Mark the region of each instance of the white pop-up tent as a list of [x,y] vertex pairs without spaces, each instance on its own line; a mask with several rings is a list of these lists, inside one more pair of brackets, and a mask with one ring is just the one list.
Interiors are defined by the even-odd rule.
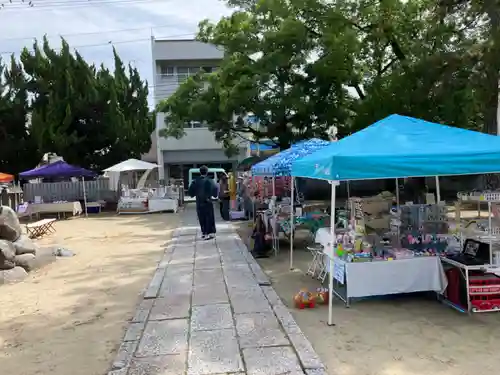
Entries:
[[129,159],[108,168],[104,170],[105,174],[109,178],[110,190],[117,190],[120,178],[120,174],[124,172],[137,171],[146,171],[143,175],[138,183],[138,188],[142,187],[147,179],[152,170],[153,170],[159,166],[156,164],[147,162],[136,159]]

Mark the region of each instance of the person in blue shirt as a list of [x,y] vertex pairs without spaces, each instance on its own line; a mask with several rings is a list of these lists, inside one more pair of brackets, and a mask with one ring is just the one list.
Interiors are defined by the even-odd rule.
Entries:
[[208,175],[208,168],[205,166],[201,166],[200,171],[201,175],[192,182],[188,189],[188,195],[192,197],[196,197],[196,208],[203,239],[209,239],[214,238],[216,231],[213,203],[212,200],[212,196],[217,196],[217,187],[214,181]]

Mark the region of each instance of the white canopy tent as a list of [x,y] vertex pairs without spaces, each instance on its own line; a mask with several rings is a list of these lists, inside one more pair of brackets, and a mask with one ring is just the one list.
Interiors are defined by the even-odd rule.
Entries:
[[120,179],[120,174],[124,172],[137,171],[146,171],[141,178],[138,184],[138,188],[142,187],[147,178],[153,169],[158,168],[157,164],[147,162],[136,159],[129,159],[108,168],[104,170],[105,174],[109,179],[110,190],[117,190]]

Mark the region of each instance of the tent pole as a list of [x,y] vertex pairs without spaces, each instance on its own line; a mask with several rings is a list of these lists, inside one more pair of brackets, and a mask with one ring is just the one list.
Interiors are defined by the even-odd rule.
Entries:
[[396,182],[396,202],[398,213],[399,211],[400,206],[400,202],[399,185],[399,181],[396,177],[395,184]]
[[294,178],[295,177],[291,176],[291,199],[290,220],[290,270],[293,270],[293,248],[294,228]]
[[437,203],[439,204],[441,201],[440,185],[439,178],[438,176],[435,176],[436,190],[436,195]]
[[328,304],[329,302],[328,311],[328,325],[330,326],[334,325],[333,322],[333,282],[334,262],[335,244],[336,240],[335,235],[335,217],[336,185],[335,181],[331,181],[331,207],[330,230],[330,245],[331,249],[328,250],[329,272],[329,295]]
[[82,175],[83,196],[84,197],[85,215],[87,217],[88,217],[87,204],[86,190],[85,185],[85,179]]

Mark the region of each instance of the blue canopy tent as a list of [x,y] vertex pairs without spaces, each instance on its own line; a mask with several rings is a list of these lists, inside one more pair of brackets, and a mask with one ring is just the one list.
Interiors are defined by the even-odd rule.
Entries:
[[[261,162],[254,165],[251,170],[253,176],[265,176],[273,178],[273,197],[275,194],[275,177],[287,176],[291,176],[292,165],[294,161],[329,146],[332,142],[327,141],[315,138],[308,140],[304,140],[294,144],[290,148],[276,154]],[[292,177],[291,186],[291,205],[290,218],[291,222],[290,239],[290,243],[291,255],[293,250],[294,226],[294,211],[293,207],[294,199],[294,180]],[[277,237],[273,239],[273,247],[277,252],[278,244]],[[291,267],[293,263],[291,259]]]
[[292,168],[292,175],[302,177],[340,181],[355,180],[437,176],[494,173],[500,172],[500,137],[463,129],[446,126],[400,115],[392,115],[362,130],[331,145],[296,161]]
[[[294,162],[292,168],[292,176],[329,180],[332,184],[332,206],[335,206],[335,186],[338,181],[416,177],[500,173],[500,137],[442,125],[400,115],[392,115],[323,149]],[[333,247],[327,249],[329,257],[329,288],[330,294],[328,323],[332,325],[333,261]],[[331,244],[335,242],[334,220],[331,220]]]

